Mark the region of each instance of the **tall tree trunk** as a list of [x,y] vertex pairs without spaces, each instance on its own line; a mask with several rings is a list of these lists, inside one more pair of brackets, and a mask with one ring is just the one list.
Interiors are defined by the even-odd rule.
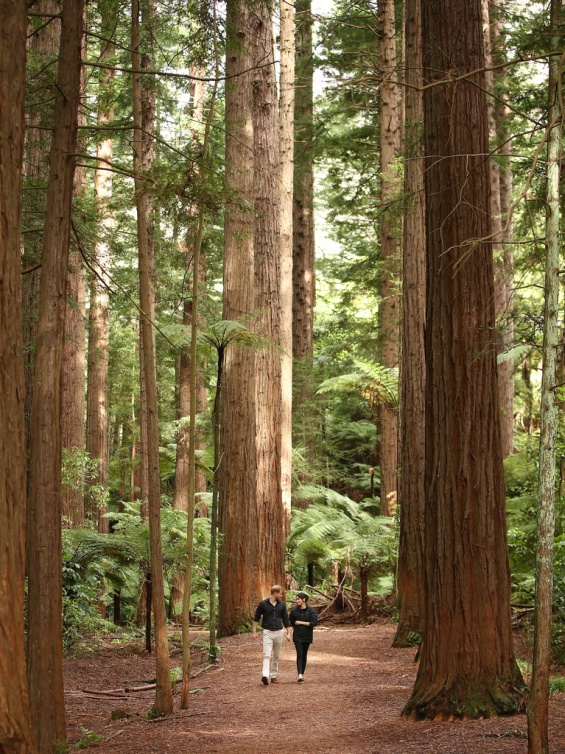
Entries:
[[313,329],[316,286],[315,256],[314,193],[314,131],[313,80],[314,68],[312,30],[313,21],[311,0],[295,0],[296,33],[295,48],[295,111],[293,198],[293,255],[292,330],[294,423],[294,443],[304,447],[309,459],[313,461],[315,450],[315,417],[312,409],[313,389]]
[[[141,487],[141,517],[147,517],[150,482],[149,478],[150,474],[149,441],[148,434],[149,412],[146,379],[144,367],[145,359],[143,335],[140,328],[140,465]],[[142,171],[149,172],[153,170],[155,148],[153,135],[155,130],[155,80],[151,77],[144,77],[141,82],[141,115],[142,133],[141,137]],[[154,192],[146,185],[145,200],[147,211],[147,244],[148,266],[151,293],[147,313],[151,321],[155,323],[155,227]],[[142,23],[140,29],[142,34],[141,47],[141,69],[154,69],[154,44],[153,31],[155,23],[155,0],[144,0],[140,4]],[[153,368],[156,370],[156,360]]]
[[[510,317],[508,291],[508,272],[506,268],[506,248],[504,244],[503,220],[501,205],[501,171],[499,163],[491,155],[489,162],[491,189],[491,229],[495,269],[495,311],[498,322],[498,354],[504,354],[509,348],[507,327]],[[507,457],[513,450],[513,398],[514,364],[513,359],[507,359],[498,365],[499,402],[501,409],[501,439],[503,458]],[[485,80],[488,93],[494,93],[493,55],[492,50],[493,24],[489,10],[489,0],[481,1],[485,56]],[[489,152],[498,152],[497,147],[500,137],[496,116],[495,103],[491,95],[487,99],[487,108],[489,135]]]
[[[542,373],[537,523],[538,535],[536,565],[536,601],[532,679],[528,704],[528,754],[549,754],[548,729],[549,699],[549,675],[551,656],[553,588],[553,563],[555,520],[556,447],[558,428],[557,376],[558,352],[560,341],[559,318],[560,234],[561,229],[560,192],[561,163],[563,156],[563,115],[561,99],[561,80],[562,58],[554,56],[549,61],[547,151],[547,194],[544,335]],[[550,14],[551,51],[558,51],[562,43],[563,0],[552,0]]]
[[[396,83],[396,38],[394,0],[379,0],[379,18],[381,35],[379,46],[379,64],[382,74],[380,89],[380,159],[381,181],[380,201],[381,207],[381,258],[382,264],[380,318],[380,337],[381,363],[386,367],[399,367],[399,351],[400,301],[398,293],[399,273],[399,256],[391,205],[395,190],[395,161],[399,154],[400,142],[399,117],[399,95]],[[380,455],[381,515],[389,515],[389,496],[397,491],[398,444],[398,415],[386,405],[382,405],[380,412]]]
[[2,586],[2,598],[0,602],[0,623],[3,635],[0,645],[0,746],[5,754],[36,754],[32,731],[25,665],[24,642],[24,556],[26,499],[24,419],[24,376],[23,367],[20,253],[20,226],[24,115],[27,6],[17,0],[0,0],[0,280],[0,364],[0,416],[0,526],[3,542],[0,552],[0,582]]
[[[110,244],[114,226],[114,218],[109,206],[112,196],[112,172],[108,170],[113,158],[113,136],[103,136],[97,146],[97,166],[94,177],[95,196],[99,227],[94,245],[93,254],[96,272],[91,283],[88,364],[86,448],[91,458],[98,460],[98,472],[92,483],[106,488],[108,475],[108,380],[109,358],[109,270],[111,261]],[[104,129],[112,124],[114,116],[113,95],[114,70],[101,68],[99,85],[97,125]],[[104,516],[107,508],[99,508],[95,497],[89,499],[88,514],[100,533],[108,533],[108,521]],[[110,39],[115,23],[115,12],[105,3],[99,3],[99,11],[103,16],[103,36]],[[100,60],[107,65],[112,63],[115,51],[113,43],[103,40],[101,48]]]
[[[62,415],[61,419],[62,447],[70,452],[83,452],[85,448],[85,428],[84,424],[85,402],[85,369],[86,335],[85,319],[86,305],[86,282],[84,264],[79,248],[75,243],[71,249],[67,285],[67,307],[66,311],[62,374]],[[84,523],[84,490],[82,485],[79,489],[64,489],[62,497],[63,523],[70,528],[81,528]],[[74,194],[77,199],[84,199],[87,170],[83,167],[78,167],[75,171],[75,187]],[[86,73],[84,63],[86,56],[86,37],[83,29],[81,80],[81,101],[84,97],[86,85]],[[86,124],[85,113],[80,111],[78,121],[80,127]],[[86,16],[82,22],[85,27]]]
[[281,346],[282,350],[281,375],[282,394],[281,435],[281,482],[282,500],[285,513],[286,533],[289,531],[291,508],[292,456],[292,410],[293,334],[293,199],[294,133],[295,36],[294,25],[295,21],[294,8],[287,0],[280,0],[280,76],[279,131],[280,193],[280,220],[279,218],[281,281]]
[[[150,536],[152,598],[155,629],[156,664],[156,692],[154,709],[161,714],[171,713],[173,706],[172,690],[169,675],[169,662],[164,593],[160,515],[160,483],[158,406],[155,361],[155,343],[153,325],[147,316],[142,315],[140,323],[143,348],[143,371],[147,396],[147,447],[149,463],[149,485],[148,512]],[[152,295],[149,242],[151,202],[147,202],[147,184],[143,178],[144,170],[144,126],[141,78],[140,73],[133,73],[134,145],[134,172],[137,218],[140,292],[140,303],[142,311],[147,315],[151,308]],[[139,9],[139,0],[132,0],[132,69],[140,72]]]
[[[28,103],[28,115],[26,125],[25,164],[25,183],[34,189],[23,194],[22,220],[30,232],[44,221],[46,193],[49,170],[49,155],[52,141],[53,107],[41,102]],[[29,427],[36,357],[37,323],[41,267],[23,276],[22,286],[25,384],[25,415],[26,443],[29,453]],[[40,69],[37,90],[42,92],[42,83],[54,99],[56,92],[54,84],[61,26],[59,18],[52,18],[50,23],[44,24],[42,19],[39,30],[30,38],[30,59]],[[40,264],[44,238],[38,231],[23,235],[23,269],[33,268]],[[33,8],[38,13],[46,17],[59,15],[60,6],[57,0],[40,0]]]
[[423,149],[423,98],[420,89],[422,85],[421,12],[419,0],[406,0],[405,45],[406,50],[405,139],[404,187],[409,204],[404,223],[402,301],[402,368],[401,372],[400,431],[401,474],[399,487],[400,515],[400,537],[397,582],[399,610],[399,622],[394,641],[394,646],[404,646],[410,642],[409,632],[422,633],[423,603],[424,493],[425,448],[425,364],[424,341],[425,315],[425,217]]
[[429,85],[424,92],[426,171],[425,175],[427,255],[426,366],[425,581],[425,633],[416,685],[404,712],[417,718],[475,718],[516,711],[521,707],[523,683],[514,657],[510,611],[510,578],[507,553],[504,477],[501,457],[495,346],[491,339],[494,323],[494,280],[492,254],[488,163],[483,158],[488,149],[488,126],[483,72],[458,82],[449,82],[450,71],[483,71],[484,61],[480,0],[443,0],[434,4],[423,4],[424,81]]
[[281,341],[281,277],[279,231],[279,207],[280,203],[278,105],[277,88],[274,60],[274,43],[272,11],[268,0],[260,0],[253,8],[251,20],[254,71],[253,92],[254,176],[255,222],[254,250],[255,270],[255,310],[258,314],[253,327],[272,344],[262,348],[255,354],[256,426],[256,499],[258,522],[258,547],[250,541],[249,562],[252,573],[251,589],[254,600],[258,602],[269,590],[272,583],[284,583],[284,570],[286,515],[283,507],[281,483],[281,430],[282,408],[281,355],[278,349]]
[[83,0],[64,0],[62,8],[62,27],[57,84],[58,94],[55,109],[55,126],[51,150],[40,291],[36,363],[30,429],[30,450],[27,541],[28,545],[28,677],[32,714],[40,752],[50,752],[54,746],[63,744],[66,738],[64,708],[62,664],[61,481],[61,369],[64,339],[66,292],[74,166],[80,85]]
[[[247,553],[250,548],[259,549],[256,499],[255,448],[255,357],[253,352],[237,344],[226,352],[222,412],[219,530],[221,538],[218,569],[219,581],[219,635],[230,635],[248,622],[255,607],[256,594],[251,593],[250,582],[251,576]],[[226,26],[226,99],[225,108],[226,130],[226,183],[229,193],[225,212],[224,235],[224,285],[223,320],[247,319],[255,309],[254,292],[254,213],[249,209],[254,206],[253,177],[252,64],[250,49],[250,11],[245,0],[228,0]]]

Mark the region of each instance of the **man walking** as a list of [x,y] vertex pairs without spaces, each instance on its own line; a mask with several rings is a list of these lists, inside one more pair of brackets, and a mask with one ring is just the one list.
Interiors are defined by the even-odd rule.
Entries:
[[260,602],[257,607],[254,618],[253,633],[256,637],[258,623],[262,620],[263,646],[263,671],[261,680],[264,685],[268,685],[270,676],[271,683],[277,683],[278,663],[286,627],[286,638],[290,642],[290,623],[283,597],[283,588],[279,585],[272,585],[270,592],[270,597]]

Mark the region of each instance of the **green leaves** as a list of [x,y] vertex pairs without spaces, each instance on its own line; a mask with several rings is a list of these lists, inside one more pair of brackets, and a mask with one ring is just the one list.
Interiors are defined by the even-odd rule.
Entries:
[[371,405],[385,404],[393,410],[398,412],[398,369],[384,367],[377,363],[356,360],[357,371],[326,379],[318,388],[318,394],[341,394],[352,391],[357,392],[364,396]]

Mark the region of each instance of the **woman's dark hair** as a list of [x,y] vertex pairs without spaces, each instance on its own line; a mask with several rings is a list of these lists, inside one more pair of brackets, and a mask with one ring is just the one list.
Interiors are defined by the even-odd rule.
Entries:
[[304,592],[298,592],[296,596],[301,598],[302,599],[307,602],[309,598],[309,595]]

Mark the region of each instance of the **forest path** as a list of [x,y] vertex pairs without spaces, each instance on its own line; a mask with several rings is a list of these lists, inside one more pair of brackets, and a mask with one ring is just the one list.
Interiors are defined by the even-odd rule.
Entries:
[[[152,677],[153,658],[110,651],[67,662],[67,714],[69,740],[77,740],[83,727],[103,736],[95,751],[114,754],[227,754],[291,754],[437,754],[526,754],[526,716],[467,722],[441,723],[406,721],[399,716],[415,679],[414,649],[391,649],[395,626],[374,624],[367,627],[318,627],[309,655],[305,684],[296,683],[294,644],[284,641],[279,668],[279,685],[261,685],[261,642],[248,634],[222,640],[221,667],[203,673],[191,683],[198,692],[192,695],[190,711],[178,711],[179,696],[175,696],[175,714],[158,721],[149,721],[143,717],[153,700],[154,691],[134,694],[124,701],[110,698],[94,699],[75,692],[82,688],[116,688]],[[565,694],[551,697],[551,754],[565,754]],[[124,706],[131,714],[130,718],[110,721],[111,711]],[[180,664],[180,655],[176,655],[174,664]]]

